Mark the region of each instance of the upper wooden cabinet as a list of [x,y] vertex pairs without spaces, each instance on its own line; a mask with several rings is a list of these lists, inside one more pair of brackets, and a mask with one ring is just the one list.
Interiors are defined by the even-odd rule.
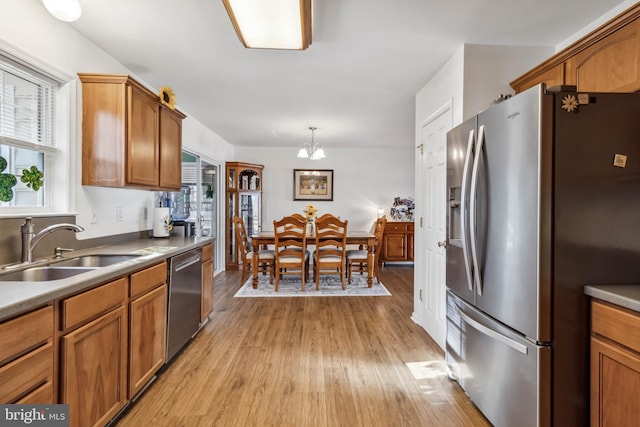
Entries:
[[629,9],[509,84],[518,93],[540,83],[545,83],[549,86],[562,85],[570,85],[577,86],[577,90],[583,92],[634,92],[640,90],[640,18],[640,2]]
[[179,190],[181,182],[182,121],[185,117],[180,111],[169,109],[160,103],[159,97],[127,75],[78,73],[82,84],[83,113],[82,126],[83,143],[82,154],[82,185],[144,188],[154,190]]

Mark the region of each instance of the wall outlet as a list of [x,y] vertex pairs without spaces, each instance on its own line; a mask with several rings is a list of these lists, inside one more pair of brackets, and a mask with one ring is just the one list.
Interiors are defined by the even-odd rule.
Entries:
[[97,221],[97,214],[95,208],[92,207],[90,210],[90,222],[91,224],[95,224]]
[[121,207],[116,207],[116,221],[123,221],[123,208]]

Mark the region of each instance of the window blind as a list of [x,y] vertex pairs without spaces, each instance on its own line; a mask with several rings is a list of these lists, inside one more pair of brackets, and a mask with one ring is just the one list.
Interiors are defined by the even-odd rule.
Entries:
[[5,58],[0,56],[0,142],[25,148],[37,149],[38,146],[44,146],[44,151],[50,151],[45,148],[53,146],[53,127],[55,111],[55,95],[58,84],[32,71],[28,71],[19,65]]

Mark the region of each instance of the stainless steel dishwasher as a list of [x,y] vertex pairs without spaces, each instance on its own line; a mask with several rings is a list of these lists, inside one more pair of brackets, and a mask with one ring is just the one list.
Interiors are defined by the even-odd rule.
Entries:
[[200,319],[201,293],[201,276],[202,266],[201,262],[202,250],[198,248],[170,258],[169,273],[168,325],[167,332],[167,364],[193,336],[198,331]]

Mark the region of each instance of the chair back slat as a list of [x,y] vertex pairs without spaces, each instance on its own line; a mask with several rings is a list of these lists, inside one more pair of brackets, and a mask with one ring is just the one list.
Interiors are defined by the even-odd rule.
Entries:
[[315,242],[316,248],[314,262],[314,272],[316,275],[316,288],[319,288],[319,274],[340,274],[342,285],[344,290],[344,277],[346,261],[346,244],[348,221],[343,221],[332,215],[326,214],[316,219],[315,230]]
[[291,216],[287,216],[279,220],[274,220],[274,233],[275,255],[276,272],[275,289],[278,290],[278,287],[280,275],[291,274],[301,275],[302,287],[303,291],[308,261],[308,255],[306,249],[307,242],[306,229],[306,221],[303,216],[302,219]]

